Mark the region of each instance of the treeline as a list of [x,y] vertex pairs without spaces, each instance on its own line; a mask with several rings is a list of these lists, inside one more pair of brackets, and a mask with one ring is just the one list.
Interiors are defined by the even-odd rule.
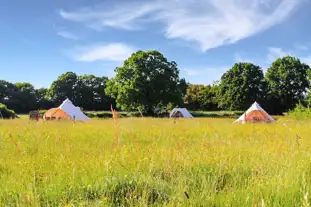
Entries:
[[245,110],[255,101],[259,102],[267,111],[273,114],[280,114],[292,109],[299,103],[306,105],[311,104],[311,99],[309,94],[311,69],[307,64],[303,63],[297,58],[289,56],[277,59],[267,70],[264,75],[262,68],[252,63],[241,62],[234,64],[232,68],[222,75],[221,79],[210,85],[194,85],[179,77],[179,70],[176,62],[167,60],[159,51],[138,51],[125,61],[123,66],[115,68],[116,76],[111,79],[104,77],[97,77],[93,75],[78,75],[72,72],[68,72],[58,77],[49,88],[36,89],[29,83],[11,83],[4,80],[0,81],[0,102],[18,113],[26,113],[34,109],[48,109],[59,105],[64,99],[69,98],[77,105],[88,111],[95,111],[110,110],[111,105],[122,111],[136,111],[150,115],[166,112],[175,107],[186,107],[190,110]]
[[59,105],[67,98],[71,99],[75,104],[81,107],[85,110],[109,110],[111,104],[115,104],[113,99],[105,94],[105,89],[108,78],[106,77],[97,77],[93,75],[85,75],[79,76],[72,72],[68,72],[58,77],[58,79],[53,82],[50,88],[43,88],[35,89],[33,85],[29,83],[12,83],[5,81],[0,81],[0,103],[5,104],[8,108],[13,110],[18,113],[27,113],[31,110],[40,109],[48,109]]

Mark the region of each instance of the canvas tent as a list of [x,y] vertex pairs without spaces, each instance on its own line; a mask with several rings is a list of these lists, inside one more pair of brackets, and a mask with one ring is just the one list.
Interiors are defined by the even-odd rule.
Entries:
[[171,111],[170,116],[171,117],[176,117],[189,118],[193,118],[193,117],[186,108],[175,108]]
[[53,108],[49,109],[43,116],[43,119],[46,120],[71,120],[71,118],[66,112],[59,108]]
[[86,122],[90,119],[81,111],[79,107],[74,106],[71,101],[67,98],[58,108],[53,108],[47,111],[43,116],[44,120],[53,119],[63,119],[78,120]]
[[256,102],[254,102],[250,108],[233,123],[244,123],[251,122],[249,123],[264,122],[272,122],[275,120]]

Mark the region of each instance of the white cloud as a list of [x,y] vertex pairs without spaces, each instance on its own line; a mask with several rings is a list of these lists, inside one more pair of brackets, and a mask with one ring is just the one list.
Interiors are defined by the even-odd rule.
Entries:
[[60,10],[59,14],[65,19],[84,23],[88,26],[97,29],[102,29],[106,27],[111,27],[129,30],[143,29],[147,24],[154,23],[161,23],[165,28],[165,36],[170,39],[181,39],[192,42],[198,43],[202,51],[228,44],[234,43],[263,31],[273,26],[282,22],[292,14],[293,12],[304,0],[170,0],[139,1],[115,1],[92,7],[84,8],[74,11],[70,11]]
[[76,48],[74,51],[75,54],[73,55],[75,60],[78,61],[84,62],[105,61],[123,61],[129,57],[131,56],[131,55],[135,50],[136,49],[132,47],[122,43],[111,43],[109,44],[101,44],[83,47]]
[[56,35],[58,35],[62,37],[67,39],[78,40],[79,38],[79,37],[72,33],[67,31],[60,31],[56,33],[58,34]]

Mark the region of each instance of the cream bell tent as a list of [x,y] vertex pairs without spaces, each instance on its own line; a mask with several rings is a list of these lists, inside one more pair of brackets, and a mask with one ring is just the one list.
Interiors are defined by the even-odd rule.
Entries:
[[58,107],[67,113],[73,120],[80,120],[85,122],[89,120],[89,118],[81,111],[79,107],[74,106],[71,101],[68,98]]
[[263,109],[262,109],[260,105],[256,102],[254,102],[250,108],[233,123],[244,123],[251,122],[249,123],[260,122],[271,122],[276,121]]
[[193,118],[193,117],[186,108],[175,108],[171,111],[170,116],[171,117],[178,117],[189,118]]
[[55,119],[60,120],[67,119],[81,121],[85,122],[89,120],[89,118],[81,111],[79,107],[74,106],[70,100],[68,99],[67,99],[57,108],[53,108],[49,110],[44,114],[43,119],[46,120],[51,120]]

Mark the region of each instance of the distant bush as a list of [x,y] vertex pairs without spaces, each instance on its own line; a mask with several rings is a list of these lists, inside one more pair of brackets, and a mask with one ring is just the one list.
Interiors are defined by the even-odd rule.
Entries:
[[46,110],[40,110],[39,112],[41,117],[48,111]]
[[17,116],[15,112],[14,111],[7,108],[6,105],[0,103],[0,118],[8,119],[12,119],[17,118]]
[[[112,118],[112,113],[110,111],[94,112],[90,111],[92,112],[83,112],[90,118]],[[141,116],[139,112],[117,112],[119,117],[121,118],[130,117],[139,117]]]
[[239,111],[192,111],[194,112],[189,112],[195,117],[205,117],[222,118],[236,118],[242,115],[245,112]]
[[292,118],[299,119],[307,119],[311,118],[311,108],[307,107],[300,103],[298,104],[297,104],[295,108],[287,113],[287,117],[288,116]]

